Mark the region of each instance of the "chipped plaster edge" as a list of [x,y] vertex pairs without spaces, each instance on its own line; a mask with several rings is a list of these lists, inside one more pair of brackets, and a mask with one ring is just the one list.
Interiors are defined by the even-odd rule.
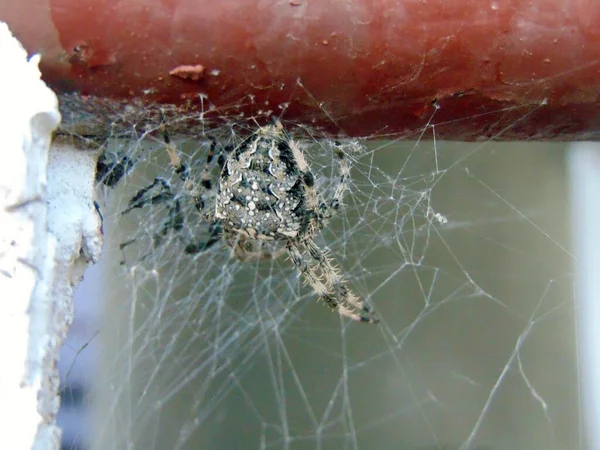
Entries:
[[2,441],[17,449],[58,449],[60,445],[60,431],[55,421],[59,405],[59,379],[56,364],[60,349],[72,320],[72,292],[88,263],[98,259],[102,242],[99,218],[93,205],[93,187],[96,153],[64,145],[51,146],[52,133],[60,122],[57,97],[43,82],[38,67],[39,55],[28,57],[20,43],[13,37],[6,24],[0,22],[0,147],[4,160],[0,167],[0,351],[4,357],[0,371],[0,423],[5,424]]

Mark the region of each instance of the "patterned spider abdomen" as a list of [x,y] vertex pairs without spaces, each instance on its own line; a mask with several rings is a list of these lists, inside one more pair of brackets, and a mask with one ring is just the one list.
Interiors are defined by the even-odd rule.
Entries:
[[296,143],[291,140],[280,125],[265,126],[243,142],[230,154],[221,173],[215,208],[215,217],[221,220],[225,227],[255,239],[272,240],[296,237],[311,212],[306,209],[307,189],[313,189],[314,179]]

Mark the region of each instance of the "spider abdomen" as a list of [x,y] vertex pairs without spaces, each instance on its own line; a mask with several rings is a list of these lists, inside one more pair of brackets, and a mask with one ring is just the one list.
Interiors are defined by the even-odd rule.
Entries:
[[255,135],[238,147],[227,161],[221,173],[215,208],[215,217],[221,220],[226,227],[233,231],[247,235],[253,238],[264,236],[274,239],[284,239],[296,236],[302,225],[305,209],[306,185],[312,187],[314,180],[313,174],[301,171],[289,145],[284,139],[269,134],[268,130]]

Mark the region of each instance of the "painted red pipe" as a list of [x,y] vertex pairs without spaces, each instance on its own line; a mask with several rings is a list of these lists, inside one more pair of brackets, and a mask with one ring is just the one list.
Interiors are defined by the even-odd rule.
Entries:
[[219,108],[236,105],[235,112],[253,116],[262,110],[280,114],[279,106],[288,105],[284,117],[313,123],[353,135],[413,135],[432,119],[439,138],[467,140],[497,136],[502,139],[595,139],[600,128],[600,2],[593,0],[328,0],[19,0],[0,0],[0,15],[30,52],[42,52],[44,78],[57,92],[121,100],[130,103],[134,98],[151,104],[172,103],[200,109],[200,93]]

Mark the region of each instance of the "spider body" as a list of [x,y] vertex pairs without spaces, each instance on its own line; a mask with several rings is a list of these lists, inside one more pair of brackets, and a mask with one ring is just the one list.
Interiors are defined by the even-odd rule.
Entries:
[[[238,259],[244,261],[260,258],[276,258],[286,252],[306,281],[320,299],[343,316],[362,322],[378,323],[373,311],[349,289],[330,257],[313,242],[327,221],[339,208],[350,174],[350,166],[341,148],[337,148],[339,163],[339,179],[328,202],[318,192],[314,176],[297,142],[292,139],[277,119],[273,124],[261,127],[234,148],[219,148],[214,140],[204,169],[198,180],[181,161],[178,153],[165,132],[165,141],[173,170],[180,177],[202,220],[209,223],[210,235],[207,241],[186,246],[185,252],[190,254],[204,251],[222,239]],[[180,199],[171,193],[170,184],[163,178],[157,178],[151,185],[139,191],[130,201],[129,207],[123,213],[150,204],[174,202],[174,206],[168,206],[169,218],[157,237],[162,237],[171,229],[181,229],[182,219]],[[215,187],[211,178],[215,154],[219,150],[217,164],[220,168],[215,195],[211,192]],[[265,241],[281,245],[281,249],[271,252],[263,251]],[[156,186],[161,191],[153,197],[150,193]]]
[[247,142],[239,146],[229,157],[220,175],[219,188],[215,204],[215,217],[223,222],[224,228],[241,233],[253,239],[274,240],[286,240],[306,233],[311,218],[315,217],[315,194],[309,190],[314,189],[314,177],[308,169],[301,152],[293,141],[286,139],[278,127],[264,127]]

